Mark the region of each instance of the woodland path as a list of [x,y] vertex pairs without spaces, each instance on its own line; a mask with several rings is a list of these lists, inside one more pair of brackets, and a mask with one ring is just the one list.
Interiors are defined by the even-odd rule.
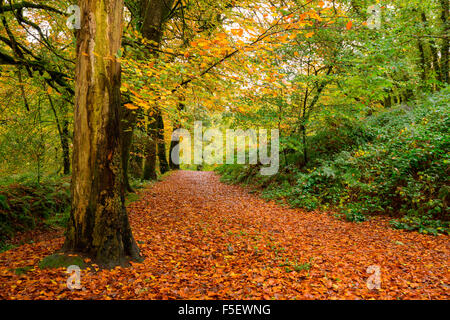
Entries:
[[[101,270],[95,267],[82,271],[81,280],[84,290],[71,291],[66,288],[67,275],[64,269],[41,270],[36,266],[39,260],[59,248],[64,240],[60,237],[25,245],[0,254],[0,298],[5,299],[203,299],[438,299],[450,299],[450,243],[448,235],[433,236],[390,229],[386,219],[377,218],[361,223],[345,222],[328,213],[310,213],[282,207],[272,202],[267,202],[239,187],[221,184],[217,175],[211,172],[177,171],[143,192],[141,200],[133,203],[128,208],[135,238],[145,259],[143,263],[133,263],[132,267]],[[367,272],[368,266],[378,266],[380,270],[381,289],[371,291],[367,286],[368,277],[376,275]],[[23,275],[14,274],[14,268],[35,266]]]

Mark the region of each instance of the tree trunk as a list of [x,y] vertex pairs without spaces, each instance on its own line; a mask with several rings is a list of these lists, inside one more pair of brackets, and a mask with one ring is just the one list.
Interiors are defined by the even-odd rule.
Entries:
[[69,175],[70,173],[70,158],[69,137],[69,123],[65,118],[63,121],[62,129],[61,142],[63,158],[63,169],[64,175]]
[[156,161],[157,133],[156,135],[157,128],[157,124],[155,120],[149,116],[147,128],[147,135],[148,135],[145,153],[145,161],[143,177],[144,180],[157,180],[156,169]]
[[[141,31],[143,36],[147,39],[153,41],[156,47],[160,46],[161,40],[163,33],[163,26],[174,4],[174,0],[141,0],[140,5],[141,9],[140,14],[143,20]],[[169,166],[167,162],[164,140],[161,136],[163,137],[164,132],[160,133],[158,128],[164,129],[162,118],[159,120],[161,116],[161,112],[157,106],[155,108],[152,127],[149,131],[149,139],[146,156],[145,155],[146,160],[144,168],[144,179],[149,180],[156,179],[156,158],[158,155],[160,166],[160,172],[163,173],[169,170]],[[152,51],[151,54],[155,55],[157,51]],[[156,149],[158,146],[158,152]]]
[[122,145],[121,152],[123,171],[123,177],[124,185],[125,189],[129,192],[134,192],[134,191],[129,182],[129,177],[128,173],[130,152],[133,138],[133,131],[136,123],[137,117],[137,112],[126,108],[123,105],[121,108],[121,127]]
[[75,92],[73,170],[71,192],[72,190],[72,209],[67,229],[64,250],[68,252],[82,253],[91,257],[96,263],[108,267],[126,264],[129,259],[140,259],[139,250],[133,237],[124,203],[123,171],[121,157],[120,124],[119,115],[121,103],[120,99],[121,67],[115,57],[121,46],[123,15],[123,0],[80,0],[81,16],[81,27],[77,35],[77,55]]
[[[179,164],[177,164],[172,161],[176,159],[173,159],[172,157],[172,153],[174,149],[178,144],[180,142],[175,141],[171,141],[169,153],[169,165],[171,170],[178,170],[180,169],[179,160],[179,155],[177,155],[177,160],[176,158],[177,163]],[[177,129],[179,128],[174,128],[174,132]]]
[[[174,163],[172,156],[173,151],[176,146],[177,146],[179,142],[177,141],[173,141],[171,137],[171,141],[169,152],[169,166],[171,170],[178,170],[180,169],[179,158],[179,154],[175,157],[177,157],[176,162],[179,164]],[[179,123],[175,123],[173,127],[172,135],[170,136],[173,137],[173,132],[182,127],[180,125]],[[181,111],[185,108],[185,106],[181,101],[178,105],[178,110]]]
[[164,123],[161,112],[158,108],[155,118],[156,118],[157,133],[157,137],[158,153],[159,163],[160,173],[163,174],[169,171],[169,165],[167,160],[166,149],[164,134]]
[[425,54],[424,49],[424,47],[422,42],[419,38],[418,43],[418,47],[420,55],[421,73],[421,78],[422,82],[421,87],[424,88],[426,84],[427,76],[427,67]]
[[[432,39],[428,39],[427,43],[428,42],[430,50],[432,66],[432,69],[430,63],[428,63],[428,66],[429,70],[433,70],[436,75],[436,79],[440,82],[442,82],[442,74],[441,69],[439,63],[438,52],[436,44],[434,40]],[[425,12],[421,12],[421,18],[424,25],[424,29],[427,34],[431,32],[429,27],[428,26],[428,21]],[[435,89],[435,85],[433,83],[433,89]]]
[[[64,175],[70,174],[70,159],[69,136],[69,123],[66,118],[62,121],[62,126],[59,119],[58,114],[50,94],[47,94],[48,99],[52,110],[54,115],[56,124],[60,139],[62,153],[63,165],[63,171]],[[64,107],[64,117],[66,117],[68,111]]]
[[302,123],[301,130],[302,134],[303,150],[303,154],[304,166],[306,166],[308,162],[308,154],[306,134],[306,126],[303,124]]

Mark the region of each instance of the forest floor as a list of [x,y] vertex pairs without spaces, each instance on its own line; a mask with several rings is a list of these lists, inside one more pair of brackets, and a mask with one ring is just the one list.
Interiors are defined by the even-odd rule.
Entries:
[[386,218],[376,218],[360,223],[345,222],[328,213],[312,213],[281,207],[273,202],[267,202],[241,187],[222,184],[215,173],[179,171],[169,175],[166,179],[143,191],[142,198],[128,207],[134,234],[144,258],[143,263],[133,263],[130,268],[100,269],[94,265],[81,271],[82,290],[69,290],[66,283],[68,276],[65,269],[40,269],[37,265],[43,258],[61,247],[63,240],[61,233],[50,235],[38,242],[24,245],[0,254],[0,299],[450,299],[450,237],[445,235],[433,236],[391,229]]

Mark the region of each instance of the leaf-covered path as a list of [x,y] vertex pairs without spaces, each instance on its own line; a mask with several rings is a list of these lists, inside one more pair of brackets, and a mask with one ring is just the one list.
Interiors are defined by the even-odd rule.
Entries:
[[[390,229],[385,219],[377,219],[359,224],[343,222],[328,214],[308,213],[298,210],[282,208],[274,203],[265,201],[239,187],[222,184],[214,173],[178,171],[145,192],[141,200],[130,205],[129,210],[134,234],[145,260],[130,267],[103,271],[95,267],[81,271],[82,291],[69,291],[66,286],[67,275],[64,269],[41,270],[36,266],[40,260],[60,247],[63,241],[62,237],[25,245],[0,254],[0,298],[7,299],[242,299],[436,299],[450,299],[450,280],[449,267],[450,245],[449,237],[443,235],[436,237]],[[381,290],[370,290],[367,286],[368,277],[377,275],[366,272],[369,266],[380,267]],[[14,269],[33,267],[25,273],[16,275]]]

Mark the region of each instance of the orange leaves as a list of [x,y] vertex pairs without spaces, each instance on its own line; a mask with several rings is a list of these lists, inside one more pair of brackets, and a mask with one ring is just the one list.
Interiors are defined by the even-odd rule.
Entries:
[[312,32],[306,33],[305,36],[307,38],[311,38],[314,34],[315,33],[313,30]]
[[351,20],[347,22],[349,23],[346,24],[346,29],[349,30],[352,28],[353,23]]
[[[283,208],[272,202],[267,202],[237,186],[221,184],[215,173],[178,171],[141,193],[142,199],[131,204],[128,208],[132,229],[145,261],[133,264],[129,268],[101,269],[95,267],[81,270],[81,290],[71,291],[66,287],[67,275],[64,268],[41,270],[35,266],[44,257],[59,249],[63,243],[62,233],[45,238],[40,242],[27,244],[0,254],[0,299],[249,299],[449,299],[447,265],[448,236],[432,237],[389,229],[387,220],[378,219],[360,224],[348,224],[330,215]],[[368,290],[367,281],[372,274],[366,272],[367,267],[381,262],[381,290]],[[18,274],[14,271],[27,266],[32,267],[24,274]]]
[[284,43],[288,42],[289,35],[287,34],[281,36],[277,39],[282,43]]
[[216,36],[217,39],[222,40],[226,39],[227,38],[227,34],[222,32],[223,33],[218,33]]
[[244,30],[240,28],[238,29],[231,29],[232,34],[236,36],[242,37],[244,32]]
[[129,104],[125,104],[125,107],[130,110],[136,110],[140,108],[132,104],[128,103]]

